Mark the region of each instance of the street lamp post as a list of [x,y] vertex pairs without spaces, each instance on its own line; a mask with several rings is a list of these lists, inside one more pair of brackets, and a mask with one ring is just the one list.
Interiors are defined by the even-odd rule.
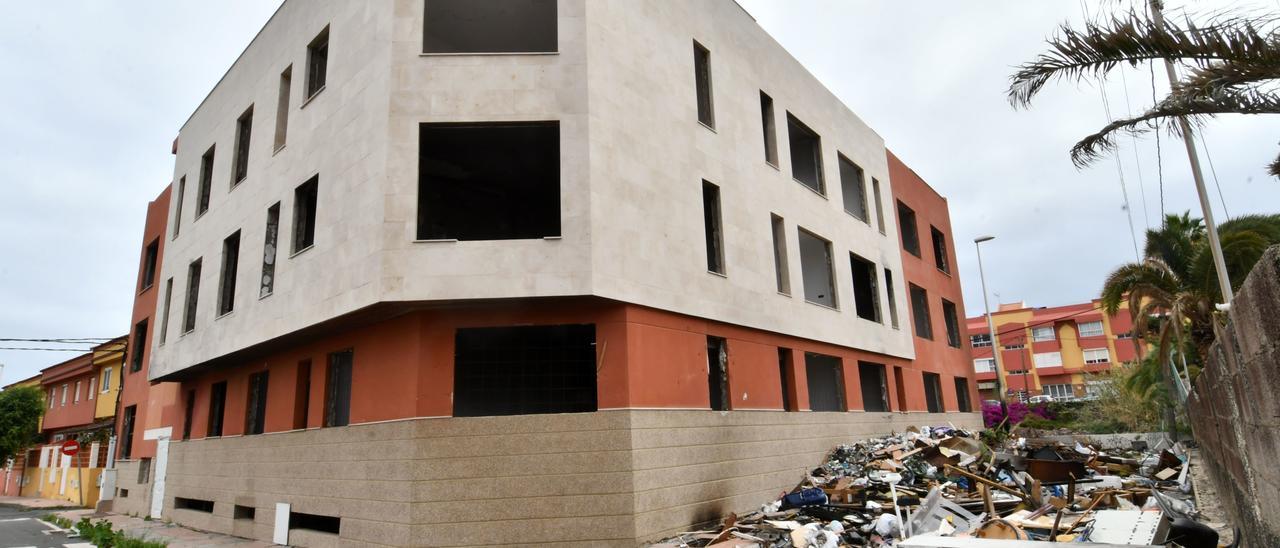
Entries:
[[1001,378],[1001,371],[1000,362],[995,330],[991,313],[988,301],[987,289],[985,283],[985,276],[981,256],[980,244],[994,239],[994,236],[986,235],[974,239],[975,247],[977,251],[985,313],[989,331],[989,336],[996,375],[996,390],[997,396],[1001,402],[1005,401],[1005,395]]

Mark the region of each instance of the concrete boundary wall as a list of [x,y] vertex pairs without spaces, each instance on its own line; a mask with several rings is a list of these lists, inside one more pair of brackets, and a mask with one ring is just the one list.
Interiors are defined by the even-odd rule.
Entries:
[[[176,442],[171,447],[164,515],[185,526],[270,541],[275,503],[290,502],[293,511],[342,517],[339,536],[294,530],[289,543],[304,546],[473,546],[480,545],[633,546],[733,512],[752,510],[792,487],[837,444],[919,425],[980,426],[977,413],[833,413],[757,411],[610,410],[596,413],[468,418],[428,418],[251,436]],[[214,501],[213,512],[174,508],[174,497]],[[253,520],[234,519],[236,505],[255,508]]]
[[1257,263],[1233,302],[1228,324],[1212,347],[1208,362],[1196,381],[1188,403],[1188,412],[1197,442],[1201,445],[1209,474],[1222,496],[1222,502],[1233,522],[1241,527],[1245,546],[1280,546],[1280,400],[1276,390],[1280,383],[1280,246],[1273,246]]

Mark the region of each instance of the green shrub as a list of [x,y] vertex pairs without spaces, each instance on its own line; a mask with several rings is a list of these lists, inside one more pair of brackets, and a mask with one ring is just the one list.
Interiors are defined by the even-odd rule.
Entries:
[[126,536],[123,531],[114,530],[109,521],[103,519],[93,523],[89,518],[85,517],[76,525],[76,529],[81,538],[99,548],[167,548],[166,542],[144,540]]

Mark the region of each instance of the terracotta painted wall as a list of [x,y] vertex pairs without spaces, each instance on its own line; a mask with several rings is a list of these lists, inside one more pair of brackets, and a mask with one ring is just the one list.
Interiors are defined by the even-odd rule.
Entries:
[[[92,377],[92,369],[87,368],[86,360],[86,371],[72,376],[63,376],[50,379],[42,385],[48,398],[49,391],[53,390],[54,397],[53,406],[45,410],[42,427],[45,432],[49,432],[68,427],[92,424],[94,420],[96,400],[89,400],[87,391]],[[65,384],[68,388],[64,405],[62,398],[62,388]],[[79,383],[79,397],[77,402],[77,383]]]
[[[893,212],[891,218],[897,222],[897,202],[901,202],[915,212],[921,256],[917,257],[900,245],[905,281],[920,287],[927,292],[933,336],[932,340],[915,336],[915,358],[907,368],[916,372],[907,376],[908,410],[925,410],[926,406],[923,388],[923,372],[940,373],[945,411],[958,411],[958,403],[954,378],[964,378],[968,387],[971,409],[977,409],[979,400],[972,360],[963,295],[955,250],[956,236],[952,230],[947,201],[932,188],[917,174],[890,151],[886,151],[891,181],[892,197],[887,197],[886,210]],[[942,299],[955,303],[956,322],[959,333],[959,348],[949,345]],[[931,226],[945,236],[948,272],[938,269],[933,251]],[[914,327],[908,293],[906,303],[897,303],[901,328],[914,333]],[[913,395],[912,386],[920,387],[917,395]],[[903,280],[895,279],[894,284],[904,284]]]
[[[175,416],[177,389],[172,383],[153,386],[147,381],[152,349],[158,344],[161,325],[157,306],[164,290],[166,281],[160,277],[165,248],[172,235],[167,230],[171,186],[167,186],[148,206],[143,235],[138,248],[138,271],[134,287],[137,292],[129,325],[128,352],[124,365],[116,369],[115,375],[121,375],[122,386],[116,407],[119,414],[128,406],[137,405],[137,410],[130,458],[149,458],[155,455],[155,441],[143,440],[146,429],[178,424],[181,416]],[[156,270],[156,278],[150,287],[142,288],[143,266],[147,246],[154,241],[159,241]],[[147,343],[140,371],[129,371],[134,352],[139,351],[134,327],[145,318],[148,322]],[[179,289],[175,291],[170,320],[169,337],[177,337],[181,306]],[[117,436],[122,431],[124,421],[116,420]],[[184,279],[174,279],[175,288],[183,288]]]

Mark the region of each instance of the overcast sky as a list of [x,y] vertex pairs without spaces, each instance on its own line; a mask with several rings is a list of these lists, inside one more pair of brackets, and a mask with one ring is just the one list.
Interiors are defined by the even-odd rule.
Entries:
[[[885,139],[888,146],[949,200],[968,316],[982,314],[982,302],[972,238],[985,233],[998,237],[983,248],[989,290],[1005,302],[1024,300],[1035,307],[1068,304],[1096,297],[1106,272],[1135,256],[1114,159],[1110,158],[1083,172],[1073,168],[1066,153],[1074,141],[1106,122],[1100,89],[1072,84],[1052,85],[1029,110],[1014,111],[1003,97],[1011,67],[1033,57],[1059,22],[1082,19],[1079,1],[892,2],[883,0],[740,0],[760,24]],[[9,4],[0,24],[0,242],[0,338],[112,337],[128,332],[146,205],[172,178],[171,144],[177,130],[278,6],[278,1],[259,0],[102,2],[89,0]],[[1212,121],[1204,133],[1229,214],[1280,211],[1280,184],[1263,173],[1280,148],[1280,118],[1252,119],[1236,117]],[[1148,137],[1120,151],[1136,231],[1160,223],[1155,139]],[[1165,211],[1199,210],[1181,142],[1162,138]],[[1140,109],[1151,102],[1151,81],[1145,69],[1126,73],[1128,94],[1118,78],[1106,89],[1114,116]],[[4,384],[28,377],[74,353],[0,350]],[[1205,11],[1239,5],[1279,10],[1277,0],[1228,1],[1169,0],[1170,6]],[[1224,211],[1209,173],[1216,215]],[[1,342],[0,346],[50,346]]]

